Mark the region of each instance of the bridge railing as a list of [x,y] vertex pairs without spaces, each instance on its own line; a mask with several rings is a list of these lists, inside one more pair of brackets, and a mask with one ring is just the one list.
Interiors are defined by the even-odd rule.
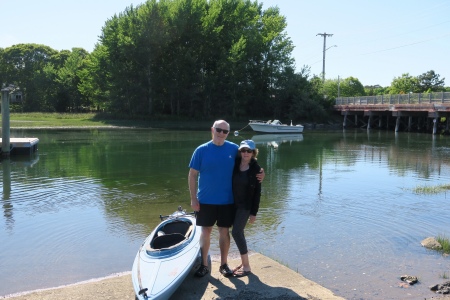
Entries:
[[437,103],[450,103],[450,92],[433,92],[431,93],[412,93],[406,94],[388,95],[367,96],[347,97],[340,97],[335,100],[335,105],[356,105],[379,104],[414,104]]

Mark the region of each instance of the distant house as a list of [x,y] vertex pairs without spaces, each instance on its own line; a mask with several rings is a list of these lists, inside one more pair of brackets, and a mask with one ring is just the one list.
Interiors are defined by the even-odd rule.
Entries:
[[22,91],[18,90],[14,90],[10,95],[10,103],[15,103],[22,102],[23,98],[22,95]]

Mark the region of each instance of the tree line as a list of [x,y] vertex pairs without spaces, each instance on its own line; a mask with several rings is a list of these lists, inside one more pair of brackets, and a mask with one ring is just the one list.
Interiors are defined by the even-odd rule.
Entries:
[[357,96],[372,93],[417,92],[427,86],[427,90],[443,89],[444,83],[433,70],[416,78],[404,73],[401,78],[395,79],[389,88],[364,88],[357,78],[350,77],[341,81],[329,80],[323,81],[316,75],[311,76],[308,66],[304,66],[299,72],[295,72],[295,62],[292,56],[293,44],[285,31],[287,23],[276,6],[263,10],[261,2],[245,0],[149,0],[141,5],[128,7],[121,13],[106,20],[97,44],[91,54],[82,48],[58,51],[44,45],[32,44],[19,44],[0,50],[0,82],[19,86],[23,94],[23,102],[13,106],[12,111],[70,112],[97,111],[143,118],[168,117],[197,118],[268,118],[322,121],[331,110],[339,86],[341,96]]

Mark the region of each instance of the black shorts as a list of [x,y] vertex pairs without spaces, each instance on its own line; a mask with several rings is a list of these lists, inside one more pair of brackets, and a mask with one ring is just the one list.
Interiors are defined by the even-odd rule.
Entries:
[[234,213],[235,211],[234,204],[225,205],[221,205],[203,204],[200,203],[200,210],[197,215],[196,225],[200,226],[211,227],[217,222],[217,227],[225,227],[230,228],[234,221]]

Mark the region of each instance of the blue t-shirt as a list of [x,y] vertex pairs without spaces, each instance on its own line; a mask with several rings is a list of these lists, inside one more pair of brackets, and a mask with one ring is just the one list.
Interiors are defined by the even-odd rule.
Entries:
[[221,146],[214,145],[212,141],[211,141],[199,146],[194,152],[190,162],[189,167],[198,171],[199,172],[197,198],[198,198],[200,203],[207,204],[225,205],[234,203],[232,188],[232,175],[235,159],[239,146],[231,142],[227,141]]

